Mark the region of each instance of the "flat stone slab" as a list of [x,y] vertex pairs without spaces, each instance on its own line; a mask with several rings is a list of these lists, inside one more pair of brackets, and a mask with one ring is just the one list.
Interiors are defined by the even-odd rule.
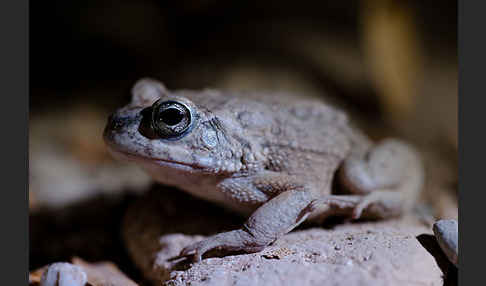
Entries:
[[306,228],[302,227],[284,236],[260,253],[219,256],[208,257],[197,263],[192,263],[185,258],[176,258],[182,247],[200,240],[206,235],[235,228],[244,220],[214,205],[195,199],[176,190],[166,189],[150,192],[130,208],[126,215],[124,225],[124,240],[133,259],[145,276],[156,284],[173,285],[293,285],[443,285],[442,273],[435,260],[415,237],[421,234],[432,234],[431,230],[420,223],[418,219],[410,216],[399,219],[376,222],[343,223],[327,229],[320,227]]

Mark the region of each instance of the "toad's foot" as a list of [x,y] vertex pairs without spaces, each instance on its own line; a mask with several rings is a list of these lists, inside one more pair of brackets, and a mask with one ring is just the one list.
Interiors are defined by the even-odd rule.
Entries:
[[210,250],[217,249],[225,252],[240,251],[251,253],[260,251],[267,245],[254,237],[248,232],[243,229],[239,229],[214,235],[186,247],[181,251],[180,256],[192,256],[194,261],[197,262],[201,261],[203,255]]
[[367,195],[363,196],[358,204],[354,208],[352,214],[353,219],[360,219],[365,209],[371,213],[379,214],[380,217],[391,217],[395,216],[400,215],[402,211],[403,193],[400,192],[383,190],[384,191],[377,190]]
[[402,193],[393,191],[384,191],[375,191],[366,195],[329,195],[314,201],[312,204],[313,208],[317,208],[321,204],[329,206],[326,210],[328,216],[329,215],[342,214],[349,215],[354,219],[360,219],[362,216],[372,218],[377,216],[382,217],[388,217],[395,216],[401,213],[403,197],[401,199]]

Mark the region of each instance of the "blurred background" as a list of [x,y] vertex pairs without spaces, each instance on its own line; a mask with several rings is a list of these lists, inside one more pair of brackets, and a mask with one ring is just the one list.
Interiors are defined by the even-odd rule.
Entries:
[[30,6],[30,112],[29,135],[30,269],[77,255],[87,259],[115,261],[126,273],[137,275],[128,262],[119,238],[119,226],[126,205],[152,186],[150,179],[136,167],[113,161],[107,153],[101,136],[108,114],[129,101],[129,90],[137,79],[148,76],[161,80],[170,89],[211,87],[230,90],[284,90],[303,95],[330,99],[350,113],[350,117],[375,139],[392,136],[399,136],[415,144],[423,155],[427,170],[427,186],[421,199],[422,211],[439,218],[457,218],[457,1],[395,1],[389,0],[349,1],[252,1],[188,0],[175,1],[133,0],[109,1],[103,0],[67,1],[31,1]]

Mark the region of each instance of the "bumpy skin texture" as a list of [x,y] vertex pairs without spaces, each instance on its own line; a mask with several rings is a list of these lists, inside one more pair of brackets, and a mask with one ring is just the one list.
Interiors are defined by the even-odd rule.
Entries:
[[[196,196],[219,204],[249,217],[246,223],[239,229],[218,234],[184,249],[181,254],[199,260],[205,252],[216,248],[228,251],[257,252],[307,219],[323,219],[331,215],[347,215],[357,218],[363,217],[384,218],[398,215],[411,208],[423,183],[423,172],[420,160],[414,151],[406,144],[397,140],[389,139],[374,145],[362,134],[350,126],[346,114],[320,101],[301,100],[297,97],[285,94],[228,93],[212,90],[192,91],[188,90],[168,91],[160,82],[150,79],[141,79],[132,88],[132,102],[111,115],[104,133],[105,142],[114,156],[140,164],[156,181],[175,186]],[[156,102],[170,101],[182,103],[191,113],[190,127],[182,134],[174,138],[167,138],[157,132],[153,119]],[[331,188],[334,177],[341,184],[343,193],[335,194]]]

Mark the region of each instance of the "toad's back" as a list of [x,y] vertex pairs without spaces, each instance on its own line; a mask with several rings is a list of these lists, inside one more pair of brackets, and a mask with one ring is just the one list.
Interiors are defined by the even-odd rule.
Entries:
[[237,130],[250,140],[255,140],[263,146],[285,146],[297,150],[315,153],[332,154],[339,157],[345,156],[349,150],[349,137],[351,130],[348,124],[347,116],[339,110],[318,100],[302,100],[298,96],[280,93],[270,93],[262,95],[261,93],[223,93],[211,90],[206,90],[202,92],[194,93],[187,91],[181,91],[181,95],[190,97],[199,103],[222,120],[232,118],[237,125]]
[[337,109],[318,100],[303,100],[295,96],[278,93],[261,94],[243,93],[221,93],[210,89],[203,92],[193,93],[183,90],[181,95],[190,97],[199,104],[225,122],[225,126],[230,126],[232,136],[244,141],[246,145],[262,152],[267,163],[267,168],[275,171],[307,174],[314,173],[318,176],[323,164],[337,165],[348,154],[351,147],[350,136],[352,132],[348,124],[347,116]]

